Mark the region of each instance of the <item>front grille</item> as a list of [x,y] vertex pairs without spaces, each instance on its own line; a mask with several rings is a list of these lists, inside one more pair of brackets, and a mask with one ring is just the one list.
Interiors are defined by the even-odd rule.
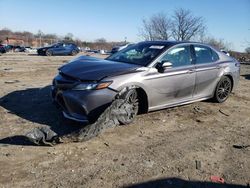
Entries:
[[62,73],[60,73],[60,75],[55,78],[53,82],[53,86],[57,89],[61,90],[65,90],[72,89],[78,82],[78,80],[74,79],[73,78]]

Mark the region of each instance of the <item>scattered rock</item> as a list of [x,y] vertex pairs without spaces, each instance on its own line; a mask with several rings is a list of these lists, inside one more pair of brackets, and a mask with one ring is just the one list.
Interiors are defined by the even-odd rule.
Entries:
[[105,142],[104,145],[108,147],[109,147],[109,144]]

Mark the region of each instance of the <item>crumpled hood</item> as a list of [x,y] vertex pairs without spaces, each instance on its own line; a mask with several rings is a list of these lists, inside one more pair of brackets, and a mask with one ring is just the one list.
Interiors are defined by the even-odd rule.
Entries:
[[59,71],[68,76],[81,80],[100,80],[104,78],[105,77],[117,75],[129,72],[130,71],[135,70],[140,67],[142,67],[140,65],[128,64],[127,63],[115,62],[88,56],[81,56],[71,61],[67,64],[59,68]]

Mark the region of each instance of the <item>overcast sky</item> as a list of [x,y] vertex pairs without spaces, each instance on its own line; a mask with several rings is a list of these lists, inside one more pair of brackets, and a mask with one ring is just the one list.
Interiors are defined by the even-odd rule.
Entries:
[[128,41],[133,42],[139,41],[138,33],[138,29],[141,25],[141,20],[159,12],[164,12],[170,16],[176,8],[183,8],[191,10],[195,16],[202,16],[205,20],[208,30],[209,35],[232,43],[233,50],[243,51],[247,46],[246,40],[250,42],[250,0],[160,0],[72,0],[41,0],[37,1],[33,0],[0,0],[0,29],[4,28],[8,28],[14,31],[29,31],[37,33],[39,29],[46,33],[54,33],[60,35],[64,35],[71,32],[74,36],[87,41],[92,41],[98,38],[104,37],[109,41],[123,41],[126,36]]

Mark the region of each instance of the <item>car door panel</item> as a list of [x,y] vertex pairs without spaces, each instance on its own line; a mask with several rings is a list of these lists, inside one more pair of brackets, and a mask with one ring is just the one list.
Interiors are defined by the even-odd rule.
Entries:
[[213,54],[210,48],[203,46],[198,45],[194,45],[194,51],[196,59],[196,67],[195,65],[196,73],[196,80],[194,94],[194,98],[212,97],[216,86],[219,80],[219,76],[220,68],[219,64],[217,62],[218,59],[214,59]]
[[[159,58],[158,69],[154,68],[157,71],[153,71],[146,77],[147,84],[151,86],[153,94],[150,106],[151,105],[157,107],[157,106],[168,105],[176,103],[179,103],[183,101],[187,101],[192,99],[195,83],[195,66],[192,62],[192,58],[190,45],[181,45],[169,49]],[[159,69],[160,66],[166,63],[172,66],[165,68]]]
[[213,63],[209,63],[211,64],[199,65],[197,65],[196,68],[196,84],[194,92],[194,97],[197,98],[203,97],[212,96],[217,83],[218,83],[219,77],[219,72],[220,68],[217,64]]
[[[150,92],[152,95],[150,103],[151,103],[150,106],[152,106],[169,105],[173,103],[177,103],[181,101],[185,101],[193,99],[192,98],[193,93],[194,89],[195,77],[194,65],[190,65],[192,66],[189,66],[177,68],[165,70],[164,73],[160,73],[156,70],[152,71],[155,73],[151,73],[146,76],[145,77],[145,84],[149,86],[151,90]],[[156,68],[151,68],[154,69]]]
[[58,45],[60,46],[56,46],[53,50],[53,54],[56,55],[62,55],[63,54],[65,49],[63,45]]

